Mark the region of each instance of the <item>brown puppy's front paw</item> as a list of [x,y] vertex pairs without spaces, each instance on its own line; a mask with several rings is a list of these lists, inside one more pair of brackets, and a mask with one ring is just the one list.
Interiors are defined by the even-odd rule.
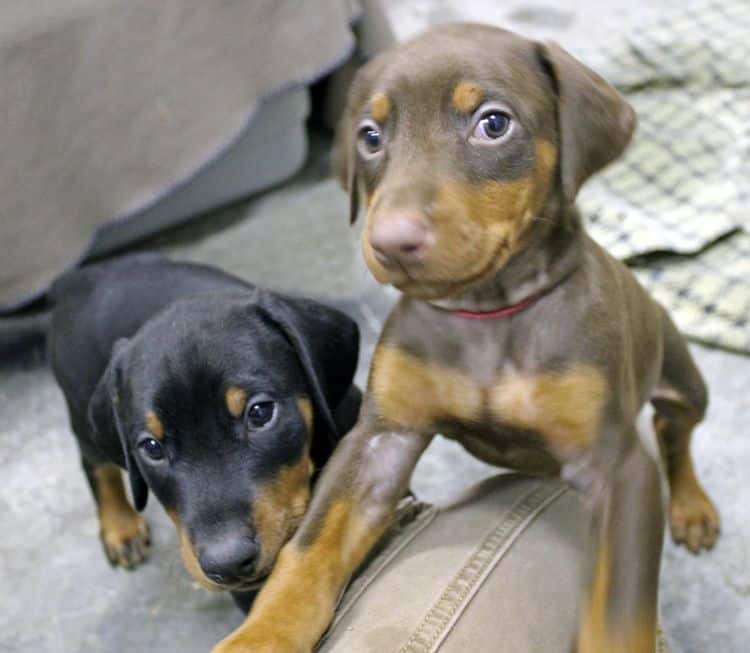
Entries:
[[720,530],[720,519],[716,509],[702,488],[696,486],[687,488],[683,488],[673,496],[670,502],[670,525],[673,541],[677,544],[684,544],[688,550],[695,554],[699,553],[701,549],[711,549],[717,541]]
[[102,520],[101,525],[100,536],[106,556],[112,566],[119,566],[129,570],[133,569],[145,561],[148,556],[150,544],[150,534],[148,524],[141,516],[134,512],[127,512],[114,515],[108,515],[106,520]]
[[269,632],[259,632],[255,629],[240,628],[224,639],[212,649],[211,653],[310,653],[296,647],[292,643]]

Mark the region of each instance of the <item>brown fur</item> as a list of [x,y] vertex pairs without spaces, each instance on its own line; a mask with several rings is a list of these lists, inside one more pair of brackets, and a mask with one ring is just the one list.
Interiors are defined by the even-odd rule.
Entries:
[[653,619],[642,616],[632,623],[626,624],[617,623],[616,616],[611,614],[608,610],[617,588],[613,585],[610,571],[611,559],[607,547],[601,547],[597,557],[589,600],[582,613],[579,634],[578,653],[638,653],[653,650],[655,634],[653,624]]
[[[719,518],[697,484],[688,457],[689,431],[705,412],[707,391],[682,339],[669,318],[622,265],[587,236],[573,202],[582,183],[622,154],[637,123],[632,109],[609,84],[557,46],[541,44],[487,25],[443,25],[371,61],[354,80],[338,140],[351,146],[340,160],[351,197],[350,216],[355,217],[361,189],[368,205],[362,245],[365,261],[376,279],[404,292],[385,324],[373,359],[368,389],[357,426],[342,442],[320,477],[308,514],[278,562],[247,622],[213,653],[238,653],[243,650],[308,653],[323,632],[344,583],[386,524],[419,458],[436,431],[458,438],[471,451],[490,463],[512,462],[514,468],[560,472],[588,498],[593,510],[591,573],[577,640],[577,653],[654,653],[658,583],[663,524],[659,469],[641,443],[635,419],[649,398],[662,419],[656,423],[669,466],[674,505],[689,504],[680,527],[695,534],[687,539],[708,547],[715,538]],[[379,150],[366,157],[355,145],[361,118],[376,90],[389,98],[389,113],[399,119]],[[510,127],[497,135],[479,133],[473,113],[485,98],[497,98]],[[524,309],[502,318],[475,317],[523,302]],[[376,223],[381,236],[376,257],[370,242]],[[482,80],[482,99],[471,83],[465,80]],[[688,428],[678,415],[695,417]]]
[[695,423],[688,419],[667,419],[657,413],[654,417],[654,425],[665,461],[670,491],[669,516],[671,533],[675,543],[684,543],[691,552],[696,553],[702,548],[711,548],[717,539],[720,527],[720,517],[697,478],[689,451],[690,435]]
[[382,219],[375,192],[369,206],[362,238],[362,249],[365,260],[374,277],[382,283],[393,283],[413,296],[427,299],[449,293],[455,293],[502,268],[523,243],[523,238],[538,214],[547,196],[554,171],[556,149],[550,142],[540,139],[535,146],[535,167],[530,175],[509,181],[486,181],[476,185],[469,185],[463,182],[451,181],[439,185],[433,204],[431,234],[434,244],[417,273],[408,280],[403,280],[400,270],[387,269],[377,260],[369,240],[375,221]]
[[373,119],[382,125],[387,120],[391,109],[390,101],[387,95],[383,93],[377,93],[370,99],[370,112]]
[[479,85],[474,82],[462,82],[453,89],[452,102],[455,109],[460,113],[470,113],[476,110],[483,101],[484,93]]
[[388,347],[379,347],[373,360],[369,386],[372,392],[379,416],[384,423],[412,428],[429,429],[442,419],[454,418],[472,421],[480,418],[483,398],[481,389],[470,379],[451,369],[426,361],[399,349]]
[[590,447],[598,437],[603,409],[607,400],[607,383],[601,372],[593,367],[577,365],[558,373],[548,373],[536,375],[520,374],[504,378],[491,389],[489,401],[491,413],[497,420],[539,433],[553,450],[560,451],[581,449]]
[[[332,617],[336,598],[336,590],[346,579],[345,570],[358,566],[382,533],[356,514],[354,502],[342,498],[332,505],[314,543],[303,550],[291,542],[281,551],[276,567],[281,571],[283,586],[293,591],[275,592],[272,586],[257,597],[250,617],[240,628],[214,648],[212,653],[233,650],[274,653],[294,653],[307,650],[306,642],[316,638]],[[259,614],[263,615],[263,620],[256,624],[253,617]]]
[[276,476],[261,488],[253,503],[253,516],[261,551],[257,566],[260,573],[269,571],[279,551],[299,525],[310,500],[310,480],[313,470],[313,465],[307,452],[295,466],[282,468]]

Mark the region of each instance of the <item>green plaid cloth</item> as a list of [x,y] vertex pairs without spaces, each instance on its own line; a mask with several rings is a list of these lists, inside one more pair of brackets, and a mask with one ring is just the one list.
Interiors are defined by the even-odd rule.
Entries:
[[639,129],[624,158],[586,185],[579,198],[590,232],[605,248],[631,265],[643,284],[669,309],[681,329],[691,338],[750,354],[750,0],[687,0],[681,9],[640,25],[605,46],[581,54],[584,60],[620,89],[638,112]]

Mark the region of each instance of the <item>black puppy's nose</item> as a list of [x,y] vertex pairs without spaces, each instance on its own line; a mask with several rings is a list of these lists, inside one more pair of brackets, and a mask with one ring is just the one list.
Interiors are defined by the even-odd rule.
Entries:
[[259,553],[259,548],[256,542],[246,537],[224,537],[204,547],[199,559],[199,563],[206,577],[218,584],[231,584],[250,577],[254,573]]

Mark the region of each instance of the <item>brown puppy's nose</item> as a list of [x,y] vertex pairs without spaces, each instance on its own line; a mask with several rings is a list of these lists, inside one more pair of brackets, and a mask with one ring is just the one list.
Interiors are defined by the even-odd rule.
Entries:
[[428,239],[428,226],[424,217],[419,212],[400,212],[381,217],[375,221],[369,239],[371,245],[379,262],[386,267],[395,263],[411,263],[421,260],[426,250]]

